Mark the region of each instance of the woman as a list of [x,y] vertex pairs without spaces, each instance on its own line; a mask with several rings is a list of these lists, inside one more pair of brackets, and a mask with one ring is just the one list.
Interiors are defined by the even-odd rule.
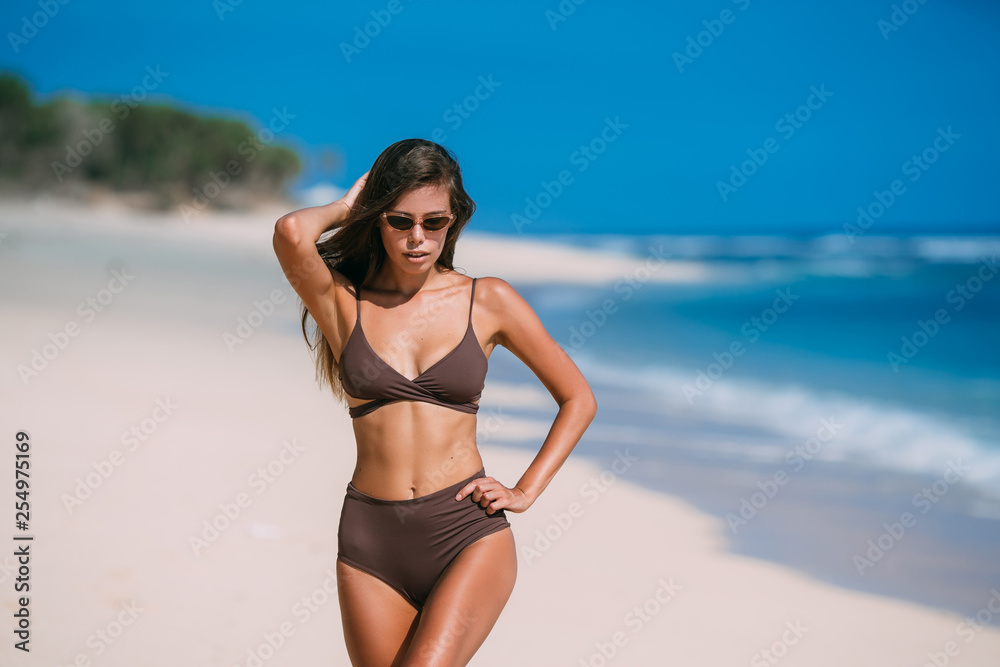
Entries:
[[[459,165],[448,150],[432,142],[412,138],[391,145],[339,201],[286,214],[275,223],[274,248],[285,273],[302,301],[302,331],[316,353],[317,378],[348,404],[357,443],[357,464],[347,490],[338,533],[338,589],[347,649],[353,665],[466,665],[487,636],[512,592],[516,575],[516,550],[505,512],[525,512],[551,481],[596,414],[596,398],[575,364],[549,335],[527,302],[506,281],[493,277],[471,279],[453,269],[456,241],[476,208],[464,190]],[[478,400],[483,389],[488,357],[496,345],[503,345],[533,370],[558,403],[558,414],[537,455],[517,483],[510,487],[486,475],[476,442]],[[305,323],[310,315],[318,326],[311,341]],[[318,244],[321,234],[336,229],[338,233]]]

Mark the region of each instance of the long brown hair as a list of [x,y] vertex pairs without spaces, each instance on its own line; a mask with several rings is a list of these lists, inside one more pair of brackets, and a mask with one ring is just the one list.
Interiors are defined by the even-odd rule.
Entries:
[[[460,168],[456,158],[450,150],[436,143],[421,139],[408,139],[394,143],[382,152],[372,166],[364,187],[358,195],[350,213],[330,238],[317,243],[317,249],[328,266],[344,275],[357,287],[363,286],[380,271],[386,259],[386,251],[378,228],[381,212],[390,209],[403,194],[411,189],[428,185],[442,185],[448,190],[451,210],[457,217],[449,229],[437,265],[448,270],[454,270],[453,261],[457,239],[475,211],[475,203],[464,190]],[[314,320],[311,335],[307,328],[307,321],[313,318],[303,302],[301,308],[302,332],[314,356],[317,380],[321,387],[327,383],[336,397],[344,399],[344,392],[339,379],[339,367],[326,338]]]

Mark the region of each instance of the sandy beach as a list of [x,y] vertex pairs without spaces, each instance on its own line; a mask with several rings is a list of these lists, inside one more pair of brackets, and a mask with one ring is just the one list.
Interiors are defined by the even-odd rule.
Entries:
[[[346,408],[318,388],[298,320],[298,303],[270,249],[276,210],[245,215],[208,213],[187,225],[180,216],[6,201],[0,211],[0,291],[4,467],[15,466],[14,434],[29,432],[31,463],[30,654],[14,649],[16,558],[13,526],[0,539],[0,597],[5,615],[0,665],[209,666],[349,665],[342,637],[334,574],[340,506],[354,463],[354,437]],[[585,440],[529,512],[510,516],[518,551],[519,573],[512,599],[472,665],[633,665],[942,666],[996,666],[1000,660],[1000,587],[967,594],[974,616],[833,584],[786,565],[736,552],[727,522],[686,498],[655,490],[642,452],[627,445],[598,451]],[[499,275],[514,284],[540,281],[609,282],[642,269],[644,258],[469,232],[459,242],[456,261],[471,276]],[[543,438],[555,405],[544,391],[488,379],[479,414],[483,458],[488,474],[513,485],[533,457],[530,444]],[[836,520],[839,486],[831,483],[809,511],[779,515],[788,530]],[[699,280],[698,265],[674,261],[650,279],[667,282]],[[12,473],[0,485],[10,527],[14,523]],[[533,420],[513,408],[547,403]]]

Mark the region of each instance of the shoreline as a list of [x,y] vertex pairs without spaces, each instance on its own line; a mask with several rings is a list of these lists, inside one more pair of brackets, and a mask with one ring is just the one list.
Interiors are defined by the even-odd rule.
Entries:
[[[240,346],[227,351],[223,336],[256,300],[282,284],[280,268],[269,257],[271,220],[246,231],[237,220],[213,219],[214,228],[135,225],[129,214],[104,220],[99,235],[79,221],[92,212],[66,211],[61,219],[38,218],[42,211],[6,208],[0,217],[0,262],[5,320],[19,323],[0,332],[0,354],[10,370],[75,315],[75,305],[107,282],[109,265],[122,261],[138,277],[26,386],[10,371],[0,384],[12,411],[37,442],[39,535],[61,545],[39,553],[38,631],[53,638],[35,657],[64,664],[89,651],[85,639],[133,598],[145,611],[101,664],[141,665],[151,650],[194,665],[246,664],[247,655],[287,621],[295,631],[270,664],[346,664],[336,599],[327,574],[335,557],[338,510],[354,459],[352,427],[345,411],[315,386],[305,342],[294,336],[297,312],[288,299]],[[473,664],[511,664],[534,652],[537,664],[584,664],[614,645],[616,664],[661,664],[665,653],[696,665],[745,664],[780,640],[790,624],[800,632],[783,665],[920,664],[954,641],[963,665],[990,665],[1000,647],[997,613],[969,638],[963,614],[852,589],[763,558],[838,558],[863,519],[862,543],[908,504],[910,479],[808,467],[753,519],[741,544],[720,518],[774,469],[697,452],[697,434],[690,436],[691,450],[631,451],[640,461],[616,458],[614,449],[629,446],[594,429],[528,513],[513,516],[520,573],[513,597]],[[518,412],[539,398],[516,381],[485,394],[480,417],[506,416],[496,437],[485,437],[481,448],[487,472],[500,479],[516,479],[531,459],[531,450],[508,443],[534,439],[540,411]],[[915,570],[899,569],[912,548],[928,549],[923,567],[963,568],[970,560],[934,562],[963,552],[940,549],[956,527],[942,504],[926,515],[870,574],[883,574],[887,586],[910,582]],[[64,497],[110,460],[114,450],[124,459],[70,512]],[[284,450],[295,453],[262,489],[254,472],[279,458]],[[122,432],[150,418],[153,425],[133,451],[122,440]],[[961,604],[974,614],[992,599],[988,584],[977,604],[967,581]],[[815,532],[812,550],[796,551],[795,533]],[[225,512],[242,492],[252,501],[227,522]],[[157,422],[157,399],[177,408]],[[622,267],[613,255],[605,266],[611,276]],[[507,376],[499,356],[490,377]],[[301,599],[315,600],[307,618]],[[227,526],[211,539],[211,523]],[[766,552],[775,539],[785,552]],[[941,502],[960,502],[957,492]],[[191,546],[196,535],[208,546]]]
[[[986,490],[947,471],[947,485],[942,487],[943,476],[889,468],[878,464],[799,457],[789,466],[779,453],[796,451],[802,440],[793,436],[759,433],[754,428],[712,423],[704,415],[651,414],[656,401],[639,390],[604,385],[590,378],[603,410],[575,451],[598,464],[610,464],[612,451],[627,450],[644,463],[629,474],[630,483],[683,500],[717,521],[730,552],[793,568],[814,578],[857,591],[888,596],[957,613],[978,611],[983,591],[1000,584],[1000,534],[996,515],[985,516],[985,508],[996,512],[996,498]],[[510,433],[497,436],[498,443],[519,448],[542,440],[555,409],[537,408],[551,401],[535,380],[508,353],[494,354],[490,370],[497,383],[484,395],[484,405],[500,405]],[[741,444],[766,442],[778,455],[736,451]],[[530,399],[517,402],[516,396],[533,389]],[[1000,613],[989,622],[1000,626]],[[897,534],[886,535],[885,523]],[[907,525],[895,528],[908,514]],[[870,540],[888,548],[873,548]]]
[[[675,261],[664,264],[662,257],[651,252],[647,257],[635,257],[626,253],[572,246],[527,238],[522,239],[483,231],[467,230],[462,235],[455,257],[456,268],[474,266],[479,275],[515,275],[519,282],[559,282],[575,284],[602,284],[615,282],[625,275],[636,274],[651,282],[696,282],[705,278],[704,269],[697,262]],[[248,213],[206,213],[203,219],[187,223],[176,213],[137,212],[121,207],[83,209],[69,208],[51,200],[9,203],[3,220],[21,217],[22,222],[13,226],[29,225],[31,216],[44,217],[67,231],[155,238],[185,243],[210,242],[239,249],[272,262],[271,238],[277,218],[293,209],[274,207]]]

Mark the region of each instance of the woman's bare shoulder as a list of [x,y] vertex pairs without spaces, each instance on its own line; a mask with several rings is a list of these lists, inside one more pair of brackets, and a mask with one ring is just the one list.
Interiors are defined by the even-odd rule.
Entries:
[[535,317],[534,312],[525,299],[504,279],[492,276],[485,276],[476,278],[475,307],[482,320],[488,321],[493,332],[491,338],[504,331],[511,318],[526,317]]
[[476,278],[476,296],[477,302],[481,301],[485,307],[501,307],[511,301],[521,298],[515,289],[505,280],[501,278],[492,276],[484,276]]

